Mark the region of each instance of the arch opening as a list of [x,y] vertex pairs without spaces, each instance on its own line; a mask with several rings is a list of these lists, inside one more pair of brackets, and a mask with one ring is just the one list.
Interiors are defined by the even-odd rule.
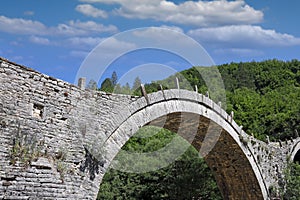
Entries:
[[[202,115],[191,112],[184,112],[173,112],[157,117],[149,122],[148,122],[143,125],[148,125],[162,127],[176,133],[186,140],[202,155],[204,155],[204,159],[211,170],[213,174],[224,199],[264,199],[264,195],[251,164],[244,151],[240,145],[232,135],[233,133],[228,132],[214,121]],[[225,122],[218,122],[221,124]]]
[[[189,146],[180,156],[166,166],[153,171],[137,173],[116,170],[112,166],[105,175],[99,189],[98,199],[115,199],[121,196],[127,199],[208,199],[221,200],[222,197],[216,182],[210,169],[205,162],[204,159],[199,157],[198,151],[179,135],[166,129],[149,125],[140,128],[134,136],[130,138],[122,148],[123,151],[138,152],[150,152],[154,154],[167,145],[173,140],[177,140],[177,144],[172,150],[176,151],[180,145]],[[125,162],[130,162],[133,168],[147,165],[151,165],[156,162],[160,163],[165,161],[163,157],[159,158],[155,157],[145,160],[142,157],[133,161],[134,157],[128,158],[123,164],[124,158],[121,150],[114,159],[118,160],[123,166],[129,164]],[[170,154],[175,153],[170,150]]]
[[177,133],[186,140],[198,151],[201,156],[203,156],[205,161],[213,173],[223,197],[223,199],[263,199],[262,193],[251,165],[249,161],[241,148],[229,133],[218,124],[208,118],[198,114],[186,112],[174,112],[151,121],[149,124],[159,126]]
[[300,164],[300,150],[298,150],[294,157],[293,162],[296,163]]

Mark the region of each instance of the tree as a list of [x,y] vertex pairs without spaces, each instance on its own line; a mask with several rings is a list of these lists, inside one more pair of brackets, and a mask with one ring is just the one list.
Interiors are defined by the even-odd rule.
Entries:
[[128,81],[125,85],[125,86],[122,87],[122,92],[123,94],[127,94],[130,95],[131,93],[131,89],[129,84]]
[[133,84],[132,90],[134,95],[141,96],[141,94],[140,87],[142,83],[140,78],[138,77],[136,77]]
[[[263,140],[268,135],[272,141],[280,139],[283,140],[295,137],[295,131],[300,130],[300,62],[296,60],[289,62],[285,62],[274,60],[267,60],[269,61],[257,62],[235,63],[225,64],[218,67],[225,85],[227,98],[226,101],[228,114],[233,110],[235,114],[235,121],[242,126],[246,133],[252,134],[257,138]],[[220,199],[216,185],[204,161],[194,157],[193,149],[190,149],[180,158],[171,165],[158,171],[141,174],[133,174],[121,172],[114,170],[108,171],[100,188],[102,192],[99,199]],[[153,137],[132,137],[122,148],[123,150],[144,152],[157,150],[165,146],[172,137],[166,130],[161,133],[157,134]],[[300,183],[300,166],[295,164],[288,167],[285,177],[286,186],[282,188],[282,194],[284,199],[299,199]],[[200,74],[205,73],[206,68],[197,67],[180,72],[191,85],[197,85],[200,92],[207,92],[207,87],[202,79]],[[150,84],[145,84],[146,92],[154,92],[160,89],[161,84],[165,88],[174,88],[174,79],[180,75],[176,74],[166,79]],[[135,95],[140,94],[140,89],[141,79],[137,77],[132,88]],[[145,163],[129,161],[130,165],[145,167]],[[123,92],[130,91],[129,83],[122,87]],[[150,129],[143,132],[149,133]],[[153,159],[151,163],[157,162]]]
[[[154,171],[143,173],[131,173],[121,172],[111,168],[105,175],[102,182],[97,199],[106,199],[110,200],[117,199],[146,199],[162,200],[177,199],[198,199],[217,200],[222,199],[220,192],[209,168],[205,163],[203,159],[199,157],[197,150],[190,146],[185,153],[168,166]],[[187,141],[186,141],[178,135],[168,130],[155,127],[147,126],[140,129],[122,148],[125,152],[136,152],[140,153],[145,152],[154,152],[163,148],[175,139],[178,141],[178,146],[187,145]],[[122,158],[121,153],[116,156],[116,158],[124,170],[125,166],[146,167],[151,164],[163,161],[163,158],[159,159],[159,154],[157,159],[136,159],[132,160],[126,156]],[[173,154],[172,149],[169,153]]]
[[114,88],[113,84],[112,83],[110,78],[106,78],[102,83],[100,89],[101,91],[110,92],[110,93],[113,92]]
[[287,169],[286,170],[285,177],[287,185],[286,186],[286,190],[284,195],[284,199],[289,200],[298,200],[300,196],[300,167],[299,163],[290,163]]
[[117,94],[123,94],[123,90],[120,84],[116,84],[114,87],[114,88],[113,92]]
[[88,84],[87,87],[89,89],[93,90],[97,90],[97,82],[92,79],[91,79]]
[[136,77],[133,84],[132,90],[135,90],[140,87],[142,83],[140,78],[138,77]]
[[117,85],[118,77],[117,79],[117,74],[114,70],[111,77],[111,79],[112,85],[115,86]]

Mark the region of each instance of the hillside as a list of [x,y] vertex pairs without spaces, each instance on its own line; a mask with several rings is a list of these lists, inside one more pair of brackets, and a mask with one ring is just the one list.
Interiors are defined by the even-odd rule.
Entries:
[[[276,60],[269,60],[261,62],[233,63],[221,65],[217,67],[221,74],[226,91],[226,104],[228,113],[234,110],[235,116],[235,120],[238,124],[243,125],[244,129],[248,134],[253,134],[257,139],[266,140],[267,134],[272,141],[281,140],[286,140],[298,136],[300,120],[300,62],[296,60],[288,62],[284,62]],[[153,172],[142,173],[138,174],[123,172],[111,169],[106,174],[101,185],[98,199],[217,199],[222,199],[221,195],[211,172],[203,159],[199,157],[195,149],[191,146],[187,152],[169,166]],[[122,147],[122,149],[131,152],[152,152],[161,148],[177,135],[166,130],[161,130],[153,134],[157,129],[153,128],[143,128]],[[206,75],[210,73],[207,68],[199,67],[195,67],[183,71],[164,80],[144,85],[148,93],[159,90],[161,85],[166,89],[171,88],[175,88],[175,77],[179,78],[181,88],[192,90],[194,85],[197,85],[199,92],[204,93],[208,90],[206,85],[200,74],[206,73]],[[299,195],[300,179],[299,180],[300,169],[299,165],[293,164],[287,169],[286,176],[286,191],[282,193],[282,199],[297,199]],[[140,90],[135,87],[130,89],[127,83],[124,87],[118,86],[118,92],[133,93],[140,96]],[[136,167],[142,167],[148,162],[158,162],[154,160],[146,162],[142,160],[135,163],[125,159],[125,162],[130,162]],[[117,158],[122,162],[122,155],[117,154]],[[112,90],[112,85],[110,84],[109,90]],[[104,86],[102,89],[107,90]],[[105,84],[107,85],[108,79]]]
[[[269,134],[271,140],[284,140],[296,137],[298,131],[300,131],[300,62],[296,60],[286,62],[275,60],[267,60],[269,61],[257,62],[233,63],[221,65],[217,67],[223,80],[226,91],[226,109],[229,114],[233,110],[235,114],[235,120],[238,124],[243,125],[244,129],[248,134],[252,134],[257,138],[264,141]],[[152,83],[146,85],[146,91],[151,92],[156,91],[160,83],[165,88],[175,88],[174,80],[175,76],[179,77],[180,83],[180,87],[191,90],[196,84],[203,95],[208,90],[206,85],[200,74],[207,72],[208,68],[196,67],[192,68],[181,72],[164,80]]]

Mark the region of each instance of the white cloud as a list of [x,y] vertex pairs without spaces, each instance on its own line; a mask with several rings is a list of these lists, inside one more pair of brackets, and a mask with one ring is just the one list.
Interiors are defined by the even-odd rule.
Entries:
[[70,52],[70,56],[80,58],[85,58],[89,53],[89,51],[82,51],[74,50]]
[[103,24],[99,24],[93,21],[90,21],[82,22],[78,20],[76,21],[71,20],[66,24],[60,24],[56,27],[52,27],[50,32],[54,33],[56,35],[75,36],[81,36],[95,34],[107,32],[111,32],[113,33],[118,31],[117,27],[113,26],[114,25],[104,26]]
[[39,35],[43,34],[47,34],[47,29],[48,29],[45,25],[40,22],[37,21],[27,20],[19,18],[9,18],[4,16],[0,16],[0,31],[9,33],[20,34],[28,34],[33,35],[37,34]]
[[49,39],[35,36],[32,36],[28,39],[32,42],[38,44],[45,45],[49,45],[50,43]]
[[38,21],[27,20],[20,18],[9,18],[4,16],[0,16],[0,31],[8,33],[24,35],[49,35],[54,36],[52,35],[75,36],[81,36],[101,33],[106,32],[114,33],[118,31],[117,27],[110,25],[106,26],[102,24],[99,24],[93,21],[80,22],[79,20],[75,21],[69,21],[68,23],[60,24],[55,27],[48,27],[42,23]]
[[13,41],[9,43],[11,44],[9,45],[17,46],[21,46],[21,43],[18,41]]
[[228,26],[209,28],[202,28],[195,30],[188,31],[188,35],[197,39],[198,41],[207,43],[216,44],[228,45],[234,47],[248,46],[255,47],[259,47],[264,46],[262,47],[279,46],[287,46],[300,45],[300,39],[288,34],[279,33],[274,30],[267,29],[263,29],[263,28],[259,26],[243,25],[236,25],[232,26]]
[[80,54],[83,55],[82,51],[83,52],[88,52],[90,51],[102,42],[106,38],[94,37],[73,37],[60,39],[52,41],[51,41],[47,38],[35,36],[30,36],[29,39],[30,42],[37,44],[44,45],[48,45],[60,47],[63,47],[74,50],[74,52],[72,51],[73,52],[72,55],[78,55],[79,53],[77,52],[81,52]]
[[25,59],[24,58],[23,56],[12,56],[11,60],[17,61],[21,61]]
[[90,16],[95,18],[99,17],[103,18],[107,18],[107,13],[103,10],[96,8],[89,4],[81,4],[76,7],[76,11],[77,11],[87,16]]
[[[179,34],[183,32],[182,31],[178,31],[178,29],[173,27],[173,28],[168,27],[164,26],[166,27],[151,27],[147,28],[137,29],[133,31],[133,36],[139,38],[143,38],[141,39],[159,43],[162,44],[169,44],[173,45],[175,40],[176,42],[176,44],[179,45],[184,44],[184,41],[182,44],[182,34]],[[174,30],[175,28],[175,32]]]
[[253,49],[241,48],[230,48],[226,49],[217,49],[213,52],[217,54],[230,55],[228,54],[233,55],[237,55],[241,57],[247,57],[260,56],[264,55],[264,52],[260,50]]
[[29,16],[33,16],[34,14],[34,12],[32,11],[26,11],[25,10],[24,15]]
[[93,48],[97,46],[100,42],[104,40],[103,38],[95,37],[72,37],[74,38],[69,38],[67,41],[69,44],[75,47],[83,49],[84,48]]
[[246,4],[244,0],[232,1],[224,0],[202,1],[186,1],[177,5],[171,1],[165,0],[89,0],[81,0],[81,2],[92,3],[117,4],[121,6],[119,8],[114,10],[116,14],[128,18],[151,19],[159,21],[198,26],[215,26],[220,25],[243,24],[249,24],[258,23],[263,20],[263,12],[255,9]]
[[75,37],[65,38],[53,41],[51,41],[47,38],[35,36],[30,36],[29,39],[29,41],[36,44],[45,45],[49,45],[62,47],[66,47],[70,49],[82,50],[86,51],[90,51],[103,41],[106,38],[94,37]]
[[182,28],[175,26],[171,26],[163,25],[161,26],[160,27],[160,28],[171,29],[169,30],[176,31],[182,33],[184,33],[183,29],[180,29]]
[[[114,33],[118,31],[118,29],[117,27],[112,25],[104,26],[103,24],[99,24],[93,21],[82,22],[78,20],[76,21],[70,21],[68,25],[62,24],[64,26],[69,28],[69,30],[73,30],[75,34],[72,35],[78,35],[75,33],[79,32],[78,33],[82,32],[82,35],[88,35],[92,33],[98,33],[109,32]],[[63,34],[63,31],[62,32]]]
[[75,37],[69,39],[65,41],[65,44],[72,48],[73,50],[69,53],[73,57],[79,57],[83,58],[85,57],[94,50],[92,54],[96,56],[96,60],[101,60],[109,58],[113,58],[121,52],[128,51],[132,49],[136,48],[136,45],[132,43],[124,41],[122,41],[112,37],[111,38],[85,37]]
[[102,50],[101,51],[106,53],[107,54],[111,54],[115,55],[118,53],[116,52],[121,52],[134,49],[136,48],[136,44],[125,41],[119,40],[113,37],[110,38],[102,40],[104,41],[100,45],[101,48],[98,48]]

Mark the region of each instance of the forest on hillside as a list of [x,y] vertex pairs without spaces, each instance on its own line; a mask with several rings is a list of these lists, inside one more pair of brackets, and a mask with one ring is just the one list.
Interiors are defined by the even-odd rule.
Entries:
[[[238,124],[243,125],[244,129],[248,134],[252,134],[257,138],[264,141],[266,140],[266,135],[270,136],[271,141],[286,140],[296,137],[300,128],[300,61],[294,60],[287,62],[275,60],[268,60],[261,62],[252,62],[224,64],[217,67],[225,86],[226,94],[226,110],[229,114],[233,110],[235,114],[235,120]],[[202,67],[193,67],[163,80],[145,84],[146,91],[149,93],[160,90],[160,84],[165,89],[176,88],[175,83],[175,77],[179,77],[179,84],[182,89],[186,89],[193,90],[195,85],[199,88],[199,92],[205,94],[208,89],[200,73],[204,73],[210,68]],[[117,77],[114,73],[111,78],[105,79],[101,85],[100,90],[110,92],[137,95],[141,95],[140,88],[141,81],[138,76],[131,88],[127,83],[124,87],[117,84]]]
[[[267,61],[257,62],[233,63],[216,66],[223,80],[226,92],[226,110],[229,114],[233,110],[235,114],[235,120],[238,124],[243,125],[243,130],[261,140],[266,141],[267,136],[273,141],[285,141],[299,136],[300,126],[300,62],[297,60],[288,61],[268,60]],[[112,169],[106,173],[99,192],[98,199],[222,199],[214,179],[209,169],[203,160],[199,158],[196,150],[190,147],[180,158],[170,165],[157,171],[137,174],[122,172]],[[210,92],[201,74],[208,73],[208,68],[200,67],[193,67],[172,76],[167,79],[145,84],[145,87],[148,93],[159,90],[162,84],[164,89],[168,89],[175,88],[175,77],[179,77],[180,87],[184,89],[192,89],[196,84],[199,92],[203,93]],[[168,142],[177,135],[162,129],[154,136],[150,137],[133,137],[126,143],[122,149],[135,152],[152,152],[168,143]],[[300,195],[300,166],[292,163],[286,171],[286,190],[282,190],[281,199],[297,199]],[[105,79],[101,85],[100,90],[108,92],[121,93],[135,95],[141,95],[139,87],[141,80],[137,77],[132,88],[128,83],[124,86],[117,84],[117,77],[114,73],[111,78]],[[137,135],[151,133],[155,128],[141,129]],[[143,165],[143,161],[134,164],[138,165]],[[91,84],[89,88],[95,88],[95,84]]]

